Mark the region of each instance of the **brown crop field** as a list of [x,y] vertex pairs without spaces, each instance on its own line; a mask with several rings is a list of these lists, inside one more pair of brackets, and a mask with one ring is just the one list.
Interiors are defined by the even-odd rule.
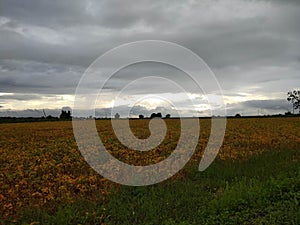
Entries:
[[[77,147],[73,134],[71,121],[59,121],[57,122],[15,123],[5,124],[0,124],[1,133],[0,138],[0,218],[5,222],[9,217],[11,222],[18,222],[19,213],[29,208],[46,210],[50,214],[54,214],[61,204],[70,204],[83,199],[96,202],[105,201],[109,198],[113,189],[116,193],[121,186],[106,179],[97,174],[85,161]],[[241,162],[261,153],[286,149],[300,150],[300,118],[242,118],[240,119],[228,119],[224,142],[217,157],[219,161],[236,161]],[[105,146],[115,157],[124,162],[136,165],[147,165],[161,161],[169,155],[176,146],[180,133],[180,121],[175,119],[166,120],[168,129],[166,137],[158,147],[148,152],[136,152],[121,145],[114,134],[109,120],[97,120],[97,126],[99,134]],[[186,167],[166,182],[175,182],[186,179],[188,170],[199,163],[210,133],[210,119],[200,119],[201,133],[196,152]],[[138,138],[147,138],[149,134],[148,126],[149,120],[130,120],[132,131]],[[97,215],[101,219],[107,215]],[[300,159],[294,156],[291,161]]]

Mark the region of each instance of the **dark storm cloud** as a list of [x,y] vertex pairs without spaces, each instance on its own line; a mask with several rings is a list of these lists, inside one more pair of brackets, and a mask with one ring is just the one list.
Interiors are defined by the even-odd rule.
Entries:
[[[38,24],[46,26],[59,26],[63,27],[65,26],[93,24],[102,25],[108,27],[122,28],[134,24],[139,21],[143,21],[151,24],[155,23],[159,24],[165,17],[163,13],[164,9],[163,6],[167,6],[165,1],[161,3],[156,3],[152,1],[132,1],[106,0],[102,1],[92,0],[67,0],[63,1],[57,0],[48,1],[44,0],[25,0],[23,1],[13,0],[5,1],[1,4],[3,16],[9,17],[13,17],[28,23]],[[33,5],[35,10],[32,10]]]
[[7,1],[3,1],[1,5],[2,9],[2,15],[8,17],[12,17],[23,21],[27,23],[40,24],[50,26],[54,24],[58,25],[60,24],[65,25],[70,24],[79,23],[88,15],[85,12],[86,5],[86,1],[76,0],[69,0],[63,1],[55,0],[51,1],[41,0],[26,0],[22,1],[14,0]]
[[[52,64],[29,61],[4,60],[0,60],[1,65],[0,70],[1,75],[0,78],[0,92],[4,92],[9,93],[13,92],[16,93],[24,93],[47,94],[69,94],[74,93],[77,84],[84,70],[80,67],[61,64]],[[9,97],[12,95],[4,96],[5,97]]]
[[[289,62],[297,53],[293,51],[291,37],[299,38],[299,30],[297,22],[300,18],[299,5],[294,6],[282,3],[275,7],[267,7],[257,1],[224,1],[225,3],[213,1],[207,1],[205,5],[199,2],[187,4],[176,2],[169,3],[165,0],[158,3],[151,1],[141,1],[132,3],[125,1],[41,1],[35,0],[29,1],[5,0],[2,7],[3,15],[11,20],[4,24],[0,35],[4,37],[0,45],[1,50],[0,57],[9,57],[21,59],[40,60],[48,62],[74,63],[86,66],[105,51],[120,44],[141,39],[160,39],[173,41],[188,47],[207,60],[210,65],[220,67],[238,64],[269,63],[273,62],[280,63]],[[43,37],[43,32],[51,34],[46,41]],[[140,23],[146,30],[140,28],[130,29]],[[237,15],[228,9],[232,4]],[[217,11],[219,15],[214,15]]]
[[51,39],[49,44],[47,41],[36,40],[31,37],[26,35],[26,29],[24,34],[16,33],[16,31],[8,30],[0,30],[1,34],[0,48],[1,50],[0,55],[0,59],[6,59],[25,60],[58,64],[56,63],[69,64],[74,64],[87,66],[88,64],[92,62],[101,51],[94,44],[84,43],[80,43],[80,45],[74,44],[73,47],[71,43],[59,44],[51,43]]
[[[17,93],[26,93],[28,98],[33,94],[47,95],[52,94],[73,94],[80,78],[86,67],[106,51],[123,43],[146,39],[158,39],[175,42],[189,48],[205,60],[215,73],[226,94],[236,97],[245,92],[252,95],[270,96],[274,93],[284,96],[288,89],[299,88],[300,78],[299,74],[300,68],[300,31],[299,27],[300,15],[300,2],[296,0],[283,1],[277,0],[259,0],[255,1],[237,0],[212,1],[208,0],[183,2],[177,1],[133,1],[111,0],[100,1],[92,0],[68,0],[64,1],[56,0],[3,0],[1,2],[0,19],[0,92]],[[107,84],[106,88],[112,91],[118,91],[132,79],[138,77],[139,73],[132,70],[127,70]],[[151,82],[144,84],[140,93],[163,92],[158,83]],[[191,82],[178,75],[178,81],[192,92],[198,92]],[[161,73],[156,67],[152,66],[144,69],[150,75]],[[172,70],[167,68],[166,77],[172,79]],[[247,103],[241,107],[255,108],[253,103]],[[127,94],[137,93],[136,89],[130,89]],[[95,88],[95,84],[91,83],[90,88]],[[268,102],[261,102],[271,107]]]
[[[1,34],[3,40],[0,44],[0,58],[27,59],[48,62],[73,63],[87,66],[97,57],[113,47],[126,42],[140,39],[139,34],[134,31],[128,34],[126,30],[138,24],[163,25],[170,22],[165,15],[166,2],[161,4],[150,1],[129,2],[125,1],[80,1],[82,0],[52,1],[26,0],[24,1],[13,0],[11,1],[3,1],[1,16],[9,19],[2,25]],[[42,32],[51,34],[47,41],[44,40]],[[58,43],[52,40],[58,38]],[[150,36],[155,37],[152,33]]]

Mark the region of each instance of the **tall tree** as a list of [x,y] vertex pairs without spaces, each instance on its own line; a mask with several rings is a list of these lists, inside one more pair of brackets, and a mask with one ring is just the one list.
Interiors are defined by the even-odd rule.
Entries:
[[293,110],[293,114],[294,114],[294,110],[299,109],[299,115],[300,113],[300,90],[296,91],[298,90],[293,90],[295,91],[290,91],[287,93],[288,97],[287,100],[292,103]]

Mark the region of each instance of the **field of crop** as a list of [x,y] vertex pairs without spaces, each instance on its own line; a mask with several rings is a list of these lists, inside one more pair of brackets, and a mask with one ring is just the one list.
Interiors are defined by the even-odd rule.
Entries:
[[[195,224],[300,224],[300,153],[300,118],[243,118],[228,120],[224,142],[215,162],[205,172],[198,172],[197,168],[210,134],[210,119],[200,119],[201,131],[199,142],[195,154],[185,168],[167,181],[147,187],[127,187],[116,184],[98,175],[85,161],[77,147],[73,134],[72,124],[68,121],[0,124],[0,219],[3,224]],[[113,156],[126,163],[137,165],[148,165],[165,159],[175,148],[180,134],[180,121],[175,119],[166,119],[168,130],[165,140],[156,148],[148,152],[137,152],[122,146],[114,134],[109,120],[97,120],[98,131],[103,143]],[[141,139],[149,136],[148,124],[149,120],[130,120],[133,133]]]

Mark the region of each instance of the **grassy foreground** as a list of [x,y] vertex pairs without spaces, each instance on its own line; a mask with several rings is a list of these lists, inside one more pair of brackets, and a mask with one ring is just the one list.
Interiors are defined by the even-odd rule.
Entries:
[[245,161],[235,162],[229,160],[223,161],[217,160],[205,172],[198,172],[196,167],[189,168],[185,178],[175,182],[170,180],[162,183],[146,187],[123,187],[111,195],[107,200],[95,202],[79,200],[70,205],[61,205],[55,213],[50,213],[44,210],[28,209],[21,212],[18,223],[23,224],[149,224],[163,224],[167,225],[178,224],[294,224],[300,224],[300,155],[298,150],[277,150],[256,155]]

